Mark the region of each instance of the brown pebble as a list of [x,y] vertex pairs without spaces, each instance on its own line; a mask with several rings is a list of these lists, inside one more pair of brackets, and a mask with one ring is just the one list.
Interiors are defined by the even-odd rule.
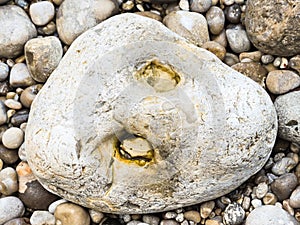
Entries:
[[2,159],[4,163],[9,164],[9,165],[15,163],[19,159],[18,155],[18,151],[16,150],[10,150],[5,147],[1,144],[0,145],[0,159]]
[[211,52],[217,56],[220,60],[223,60],[225,57],[226,51],[225,47],[224,47],[220,44],[217,42],[213,41],[209,41],[205,43],[202,45],[202,49],[203,48]]
[[272,193],[267,193],[263,198],[263,203],[266,205],[275,205],[275,204],[277,201],[277,197]]
[[60,221],[62,225],[75,225],[73,224],[80,225],[90,225],[90,217],[87,211],[82,207],[72,203],[63,203],[59,205],[58,205],[55,211],[54,215],[58,223],[58,221]]
[[281,201],[288,198],[296,187],[298,183],[298,180],[295,174],[293,173],[287,173],[282,175],[273,181],[271,185],[272,192],[277,196],[280,201]]
[[282,94],[286,93],[291,90],[299,86],[300,86],[300,76],[295,73],[291,71],[287,70],[276,70],[269,72],[269,73],[267,77],[266,82],[267,87],[271,93],[272,92],[274,94]]
[[239,55],[239,57],[240,61],[241,61],[246,58],[248,58],[255,62],[259,62],[261,58],[262,54],[260,51],[255,51],[253,52],[244,52]]
[[192,210],[190,211],[188,211],[184,212],[184,215],[185,219],[189,220],[190,221],[194,221],[192,222],[199,223],[201,220],[200,213],[198,211]]
[[30,108],[31,105],[38,92],[39,92],[42,87],[41,83],[36,85],[33,85],[29,87],[26,88],[22,93],[20,97],[20,102],[21,100],[22,105],[28,108]]

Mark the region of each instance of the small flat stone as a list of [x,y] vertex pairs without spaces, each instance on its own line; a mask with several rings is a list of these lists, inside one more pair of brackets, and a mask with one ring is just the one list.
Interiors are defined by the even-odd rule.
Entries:
[[299,55],[292,57],[289,61],[289,67],[297,71],[299,75],[300,73],[300,55]]
[[144,222],[150,225],[159,225],[160,219],[158,216],[150,215],[143,215],[142,219],[143,221]]
[[28,109],[24,109],[20,110],[15,114],[11,117],[10,121],[13,126],[18,127],[23,123],[27,122],[29,114],[29,113]]
[[283,175],[282,175],[276,179],[271,183],[271,187],[272,191],[277,197],[280,201],[284,200],[288,198],[292,192],[296,187],[298,183],[298,180],[295,174],[293,173],[287,173]]
[[57,37],[52,36],[48,37],[40,38],[35,38],[30,40],[26,43],[24,48],[26,61],[31,77],[35,80],[39,82],[45,82],[53,71],[57,66],[62,58],[63,52],[62,46],[60,41]]
[[3,133],[2,140],[2,142],[5,147],[9,149],[17,149],[23,142],[24,137],[24,133],[20,128],[14,127],[12,127],[8,129]]
[[222,9],[216,6],[212,6],[207,12],[206,15],[206,19],[208,24],[209,30],[212,34],[216,35],[220,34],[224,27],[225,22],[225,18],[224,13]]
[[259,184],[258,184],[257,188],[256,186],[255,194],[258,199],[261,199],[267,194],[268,190],[268,185],[264,182]]
[[6,222],[15,218],[20,217],[24,214],[25,210],[25,208],[22,202],[19,198],[13,196],[10,196],[6,197],[0,198],[0,224],[4,224]]
[[54,6],[51,2],[47,1],[40,1],[42,2],[37,2],[30,5],[29,12],[31,19],[35,25],[41,26],[45,25],[53,19],[55,14],[55,10]]
[[226,36],[230,47],[233,52],[238,53],[244,52],[250,50],[251,44],[248,38],[246,31],[240,25],[236,25],[226,29]]
[[13,5],[9,5],[5,6],[0,6],[0,22],[1,26],[0,33],[0,57],[11,58],[15,57],[22,53],[25,44],[30,38],[36,37],[37,33],[35,27],[30,20],[25,11],[21,8],[17,6]]
[[277,112],[279,125],[279,137],[282,137],[281,138],[295,143],[300,144],[300,91],[294,91],[277,97],[274,104]]
[[11,109],[18,110],[22,108],[22,104],[20,102],[13,99],[8,99],[4,101],[5,106],[6,106]]
[[55,225],[56,223],[54,215],[47,211],[43,211],[37,210],[38,211],[34,211],[30,218],[30,221],[31,225]]
[[80,225],[90,225],[90,219],[89,215],[85,209],[80,206],[77,205],[72,203],[63,203],[59,205],[56,208],[54,215],[57,221],[59,221],[64,225],[75,225],[73,224]]
[[289,70],[275,70],[268,73],[266,81],[266,85],[270,92],[274,94],[283,94],[288,92],[300,86],[300,76],[297,74]]
[[242,52],[239,56],[240,61],[242,61],[242,60],[247,58],[250,59],[255,62],[260,62],[261,56],[262,58],[262,53],[259,51],[256,51],[252,52]]
[[31,76],[27,67],[25,63],[16,63],[12,68],[10,73],[9,82],[12,87],[24,87],[29,86],[35,84],[35,82]]
[[194,44],[198,46],[202,46],[205,42],[209,41],[209,37],[208,28],[206,20],[204,16],[198,13],[193,12],[181,11],[175,11],[168,14],[165,18],[164,16],[163,22],[169,29],[176,33],[185,38]]
[[9,72],[9,68],[7,64],[5,63],[0,62],[0,81],[4,81],[8,76]]
[[31,105],[37,94],[42,87],[41,83],[36,85],[33,85],[29,87],[26,88],[22,93],[20,97],[20,100],[23,106],[27,107],[25,108],[30,108]]
[[295,218],[290,215],[284,210],[276,206],[269,205],[266,205],[259,207],[250,212],[250,213],[246,219],[246,221],[245,225],[272,225],[276,224],[289,225],[299,225]]

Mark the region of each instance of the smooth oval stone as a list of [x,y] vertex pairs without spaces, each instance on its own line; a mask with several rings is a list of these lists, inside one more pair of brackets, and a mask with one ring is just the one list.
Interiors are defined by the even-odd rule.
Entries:
[[[143,213],[163,211],[210,200],[223,195],[233,190],[258,171],[266,162],[274,144],[277,131],[277,119],[274,107],[267,93],[258,84],[222,63],[218,58],[211,53],[188,42],[155,20],[133,14],[123,14],[111,18],[94,27],[77,38],[32,103],[26,131],[26,152],[29,164],[34,174],[45,188],[68,200],[89,208],[104,212],[128,214]],[[49,105],[49,100],[57,103]]]

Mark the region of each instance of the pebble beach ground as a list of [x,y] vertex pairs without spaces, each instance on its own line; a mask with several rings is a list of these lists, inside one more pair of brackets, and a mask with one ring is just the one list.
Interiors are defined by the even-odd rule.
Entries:
[[[275,1],[252,1],[251,7],[247,7],[247,0],[149,0],[145,1],[141,0],[90,0],[86,1],[64,0],[34,1],[16,0],[12,1],[0,0],[0,174],[0,224],[9,225],[123,225],[193,225],[197,224],[214,225],[245,225],[272,224],[295,225],[300,223],[300,165],[299,161],[300,143],[300,75],[300,42],[299,30],[300,32],[300,1],[281,1],[285,7],[275,8]],[[31,104],[36,95],[58,64],[70,45],[81,33],[114,15],[127,12],[131,12],[160,21],[170,29],[196,45],[212,52],[227,65],[256,81],[267,90],[274,103],[279,119],[279,130],[278,137],[270,157],[264,168],[235,190],[220,198],[199,204],[162,213],[138,215],[116,215],[97,212],[66,201],[48,192],[41,186],[32,173],[26,161],[25,147],[23,142]],[[261,21],[253,15],[263,8],[261,4],[268,5],[265,14],[280,13],[281,17],[268,21]],[[259,34],[265,31],[273,34],[267,37]]]

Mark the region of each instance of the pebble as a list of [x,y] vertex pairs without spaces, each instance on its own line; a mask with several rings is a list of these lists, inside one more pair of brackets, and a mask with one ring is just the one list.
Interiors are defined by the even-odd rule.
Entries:
[[288,198],[292,192],[296,187],[298,183],[298,180],[295,174],[293,173],[287,173],[282,175],[276,179],[274,181],[271,185],[272,192],[277,196],[278,200],[282,201],[283,200]]
[[24,87],[29,86],[35,84],[35,82],[31,76],[27,67],[25,63],[16,63],[12,68],[10,73],[9,82],[12,87]]
[[217,56],[220,60],[223,60],[225,57],[226,53],[226,49],[222,45],[217,42],[213,41],[209,41],[205,43],[202,45],[202,49],[203,48],[211,52]]
[[18,151],[18,155],[20,159],[20,160],[25,161],[27,161],[27,157],[25,149],[25,143],[24,143],[19,147]]
[[262,58],[262,53],[259,51],[256,51],[252,52],[242,52],[239,56],[239,60],[241,61],[246,58],[251,59],[251,61],[258,62],[260,62],[261,56]]
[[38,29],[38,33],[42,35],[50,35],[54,34],[57,30],[56,28],[56,24],[52,21],[51,22],[46,25],[47,26],[39,27]]
[[255,190],[255,194],[258,199],[261,199],[267,194],[268,190],[268,186],[267,184],[263,182],[263,183],[258,184],[258,185]]
[[6,106],[11,109],[18,110],[22,108],[22,104],[18,101],[13,99],[8,99],[4,101],[5,106]]
[[284,210],[276,206],[269,205],[266,205],[259,207],[250,212],[250,213],[246,219],[246,221],[245,225],[275,225],[273,224],[280,225],[299,225],[295,218],[290,215]]
[[245,24],[248,36],[251,41],[256,48],[265,53],[280,56],[293,56],[300,53],[300,42],[299,38],[300,22],[300,17],[298,16],[300,12],[300,1],[294,1],[290,2],[286,0],[283,1],[279,0],[270,1],[264,0],[265,1],[257,0],[247,0],[247,9],[245,13]]
[[227,47],[227,39],[225,29],[223,29],[219,35],[212,35],[211,37],[212,41],[214,41],[220,44],[225,48]]
[[35,38],[30,40],[26,43],[24,48],[26,61],[31,77],[38,82],[45,82],[48,78],[52,72],[58,65],[62,57],[63,53],[62,45],[60,41],[57,37],[52,36],[48,37],[40,38]]
[[[30,218],[30,221],[31,225],[54,225],[57,223],[55,223],[56,221],[54,215],[47,211],[42,211],[36,210],[38,211],[34,211]],[[64,225],[63,223],[62,225]]]
[[207,12],[206,14],[206,18],[209,30],[213,35],[217,35],[221,33],[224,27],[225,21],[225,17],[224,13],[222,9],[216,6],[212,6]]
[[2,125],[6,123],[8,118],[7,117],[7,110],[5,105],[3,101],[0,101],[0,125]]
[[187,11],[189,11],[190,6],[189,5],[189,1],[187,0],[180,0],[179,5],[180,9]]
[[267,75],[267,71],[260,63],[254,62],[243,62],[235,64],[231,67],[246,76],[250,78],[258,83],[263,87],[265,87],[265,80]]
[[267,55],[262,55],[261,60],[262,63],[264,64],[268,64],[273,62],[274,60],[274,56],[266,54]]
[[229,6],[233,4],[234,4],[235,1],[233,0],[220,0],[220,4],[225,4],[223,5]]
[[169,29],[181,36],[185,38],[194,44],[198,46],[202,46],[205,42],[209,41],[209,37],[208,28],[206,20],[204,16],[198,13],[193,12],[181,11],[174,11],[164,17],[163,22]]
[[96,211],[92,209],[89,209],[89,214],[91,219],[93,223],[100,223],[100,222],[105,216],[102,212]]
[[290,215],[294,216],[295,214],[295,210],[291,207],[289,202],[291,201],[287,199],[288,200],[284,200],[282,203],[283,210],[284,208]]
[[165,219],[175,219],[177,215],[177,213],[175,212],[170,211],[165,213],[164,212],[163,217]]
[[33,85],[29,87],[26,88],[22,93],[20,97],[20,100],[23,106],[27,108],[31,108],[30,107],[38,92],[41,90],[42,86],[41,84],[36,84],[38,85]]
[[18,127],[23,123],[27,122],[29,116],[29,112],[28,109],[24,109],[17,111],[16,114],[15,114],[11,117],[11,121],[10,121],[13,126]]
[[190,3],[190,10],[193,12],[204,13],[210,8],[212,4],[212,0],[191,0]]
[[228,52],[225,54],[224,63],[225,63],[229,66],[232,66],[239,63],[239,59],[235,54],[229,53]]
[[226,36],[230,47],[233,52],[238,53],[244,52],[250,50],[251,45],[246,32],[242,26],[238,25],[235,25],[231,27],[226,29]]
[[259,208],[258,207],[262,206],[262,201],[259,199],[254,199],[251,201],[251,205],[255,208]]
[[297,55],[293,57],[289,60],[289,64],[288,66],[293,69],[297,71],[299,75],[300,73],[300,55]]
[[17,218],[10,220],[3,225],[31,225],[29,219],[25,217],[21,217],[23,218]]
[[10,195],[18,191],[18,180],[16,170],[11,167],[6,167],[0,171],[0,193],[2,193],[4,195]]
[[217,220],[209,219],[205,221],[205,225],[221,225],[221,222]]
[[9,72],[9,68],[7,64],[2,62],[0,62],[0,81],[4,81],[8,76]]
[[184,220],[184,214],[182,213],[178,213],[175,219],[177,222],[183,222]]
[[24,214],[25,210],[24,206],[22,202],[19,198],[13,196],[10,196],[6,197],[0,198],[0,224],[4,224],[6,222],[15,218],[20,217]]
[[150,215],[143,215],[142,219],[144,223],[146,223],[150,225],[159,225],[160,219],[158,216]]
[[4,4],[10,0],[0,0],[0,4]]
[[276,196],[277,195],[275,195],[272,193],[268,193],[264,196],[263,201],[263,203],[266,205],[274,205],[277,201],[278,200]]
[[8,129],[3,133],[2,140],[2,142],[5,147],[9,149],[17,149],[23,142],[24,137],[24,133],[20,128],[14,127],[12,127]]
[[288,157],[284,157],[275,163],[272,168],[272,172],[276,175],[282,175],[291,171],[296,165],[296,163],[292,158]]
[[278,130],[279,137],[297,144],[300,144],[300,91],[294,91],[280,96],[276,98],[275,103],[274,103],[278,117],[278,121],[279,125]]
[[64,0],[60,6],[57,13],[56,22],[57,30],[60,38],[65,44],[69,45],[81,34],[85,31],[111,16],[115,15],[118,11],[118,3],[114,0],[90,0],[86,1],[68,0]]
[[168,220],[164,219],[165,220],[161,220],[160,225],[178,225],[180,224],[176,221],[172,219]]
[[0,6],[0,22],[1,26],[0,33],[0,57],[11,58],[15,57],[21,54],[23,50],[24,44],[30,39],[36,36],[37,34],[35,27],[30,20],[25,11],[21,8],[17,6],[13,5]]
[[244,210],[248,210],[249,209],[251,204],[251,200],[250,197],[246,196],[243,198],[242,207]]
[[289,202],[291,207],[296,208],[300,208],[300,186],[298,186],[292,193],[290,197],[290,201]]
[[243,208],[238,204],[236,203],[232,203],[234,204],[229,204],[225,209],[224,213],[223,222],[226,225],[237,225],[242,223],[245,217],[245,212]]
[[205,219],[209,217],[209,216],[212,212],[215,206],[215,202],[213,201],[207,201],[209,202],[202,203],[200,207],[200,212],[201,218],[204,218]]
[[135,14],[136,14],[147,17],[153,19],[157,20],[158,21],[162,22],[162,17],[159,15],[155,13],[149,11],[145,11],[143,12],[135,12]]
[[90,225],[90,217],[88,213],[85,209],[78,205],[71,203],[63,203],[59,205],[56,208],[54,215],[57,221],[58,222],[56,223],[61,222],[62,225],[75,225],[73,224],[80,225]]
[[57,206],[63,203],[65,203],[68,201],[64,199],[60,199],[58,200],[57,200],[53,202],[49,205],[48,210],[50,213],[54,214],[55,211]]
[[232,5],[231,5],[225,8],[224,12],[225,14],[226,20],[230,22],[231,23],[236,24],[240,23],[241,17],[241,9],[239,4],[234,4]]
[[269,72],[266,81],[266,85],[270,92],[274,94],[283,94],[288,92],[300,86],[300,76],[297,74],[289,70],[276,70]]
[[55,14],[55,9],[53,4],[49,1],[40,1],[42,2],[37,2],[30,5],[29,12],[32,22],[36,25],[41,26],[45,25],[53,19]]
[[18,159],[18,153],[17,151],[13,151],[8,149],[1,144],[0,145],[0,159],[5,163],[9,165],[15,163]]
[[192,221],[196,223],[200,223],[201,219],[200,214],[199,212],[194,210],[192,210],[184,212],[184,218],[187,220]]

